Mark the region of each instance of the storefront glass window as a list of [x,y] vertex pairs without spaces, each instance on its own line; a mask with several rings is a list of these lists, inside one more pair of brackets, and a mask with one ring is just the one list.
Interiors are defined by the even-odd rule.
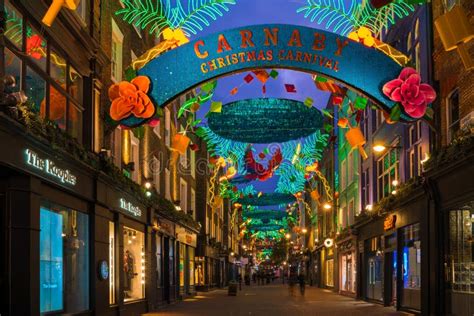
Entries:
[[421,246],[419,230],[421,226],[417,223],[403,228],[402,231],[404,241],[402,255],[402,264],[403,286],[402,306],[420,310],[421,304]]
[[474,221],[474,202],[458,210],[453,210],[449,211],[449,247],[447,267],[447,273],[450,286],[453,292],[474,294],[474,251],[473,247],[474,233],[473,227]]
[[180,243],[179,246],[179,285],[180,287],[184,287],[185,283],[185,251],[186,245]]
[[32,68],[27,67],[26,74],[26,88],[24,90],[29,99],[33,104],[35,108],[40,114],[41,117],[44,118],[46,117],[46,84],[44,79],[31,69]]
[[5,5],[6,22],[4,34],[17,48],[22,48],[22,39],[23,35],[22,31],[23,25],[22,15],[6,0]]
[[89,308],[89,247],[88,235],[89,231],[87,215],[67,208],[43,202],[40,212],[40,312],[62,311],[69,313],[81,312]]
[[115,269],[115,229],[114,222],[109,221],[109,303],[111,304],[115,304]]
[[145,264],[144,241],[144,233],[138,231],[124,226],[124,251],[123,268],[124,278],[123,276],[124,301],[130,301],[144,298],[145,294]]
[[326,286],[334,286],[334,277],[333,273],[334,269],[334,260],[332,259],[330,259],[326,261]]
[[[66,103],[67,103],[65,95],[62,93],[52,85],[50,85],[49,104],[49,119],[55,122],[58,126],[60,128],[64,130],[66,129]],[[43,103],[42,105],[42,111],[43,109]]]
[[46,63],[47,55],[46,40],[39,34],[42,34],[29,25],[27,25],[26,44],[26,55],[30,57],[30,59],[34,61],[42,70],[46,70]]
[[16,83],[15,87],[5,87],[8,93],[20,91],[21,79],[21,69],[22,63],[20,59],[14,54],[9,50],[5,48],[4,50],[5,56],[5,74],[13,76],[15,79]]
[[53,50],[51,50],[50,57],[50,75],[54,81],[60,85],[65,91],[66,88],[66,75],[67,65],[66,61],[60,54]]
[[195,250],[195,249],[191,247],[188,247],[188,254],[189,272],[189,282],[192,287],[195,283],[194,272]]
[[157,282],[157,286],[158,288],[162,287],[162,238],[160,235],[156,235],[156,260],[157,264],[156,268]]
[[174,240],[170,239],[169,242],[169,274],[170,286],[175,285],[174,268],[174,263],[175,265],[174,259],[175,255],[174,254]]
[[356,291],[355,290],[354,283],[355,285],[355,258],[352,253],[347,253],[349,254],[343,254],[341,259],[341,287],[343,291],[352,292]]

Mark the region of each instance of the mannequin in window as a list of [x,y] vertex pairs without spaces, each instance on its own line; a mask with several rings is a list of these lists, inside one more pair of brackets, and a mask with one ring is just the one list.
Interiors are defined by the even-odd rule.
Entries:
[[134,270],[134,260],[133,256],[129,250],[126,250],[124,257],[124,270],[125,274],[124,283],[124,290],[125,298],[130,298],[131,296],[129,292],[131,291],[132,287],[132,280],[135,276]]

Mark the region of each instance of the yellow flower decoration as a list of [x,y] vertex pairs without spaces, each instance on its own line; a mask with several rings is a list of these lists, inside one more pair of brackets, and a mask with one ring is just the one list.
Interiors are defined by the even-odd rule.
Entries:
[[375,40],[369,28],[361,26],[357,31],[354,31],[348,34],[348,38],[357,42],[359,42],[363,44],[368,47],[370,47],[374,46],[375,42]]
[[182,30],[178,28],[179,29],[172,30],[171,28],[167,28],[162,32],[163,36],[166,41],[177,41],[177,46],[180,46],[184,44],[189,42],[189,39],[187,38]]

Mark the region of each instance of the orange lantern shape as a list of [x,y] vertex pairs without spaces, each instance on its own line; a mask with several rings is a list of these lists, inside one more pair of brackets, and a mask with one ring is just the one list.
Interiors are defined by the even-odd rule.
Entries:
[[42,20],[42,22],[46,25],[50,27],[54,21],[57,15],[62,7],[65,7],[71,10],[76,10],[80,2],[80,0],[53,0],[48,10],[44,16]]
[[346,132],[345,136],[352,148],[358,148],[361,155],[364,160],[368,158],[368,157],[363,147],[363,146],[366,142],[365,138],[360,128],[356,127],[351,127],[347,133]]
[[189,146],[190,140],[190,138],[183,134],[179,134],[179,133],[173,136],[171,147],[172,150],[177,152],[180,154],[184,155],[188,146]]
[[316,190],[312,190],[314,191],[311,191],[310,195],[313,200],[315,201],[319,201],[320,197],[320,195],[318,191]]

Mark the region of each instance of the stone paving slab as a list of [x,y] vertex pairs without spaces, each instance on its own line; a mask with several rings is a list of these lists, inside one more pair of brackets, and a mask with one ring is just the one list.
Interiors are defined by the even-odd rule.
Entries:
[[387,307],[374,303],[355,300],[349,297],[336,294],[332,291],[319,289],[312,287],[306,287],[305,295],[301,296],[297,286],[291,295],[287,285],[275,284],[260,286],[244,286],[237,296],[228,296],[226,290],[220,290],[204,293],[200,293],[177,304],[166,307],[155,313],[150,313],[145,315],[152,316],[259,316],[297,315],[336,316],[341,315],[345,316],[400,315],[413,315],[402,312],[397,312],[393,307]]

